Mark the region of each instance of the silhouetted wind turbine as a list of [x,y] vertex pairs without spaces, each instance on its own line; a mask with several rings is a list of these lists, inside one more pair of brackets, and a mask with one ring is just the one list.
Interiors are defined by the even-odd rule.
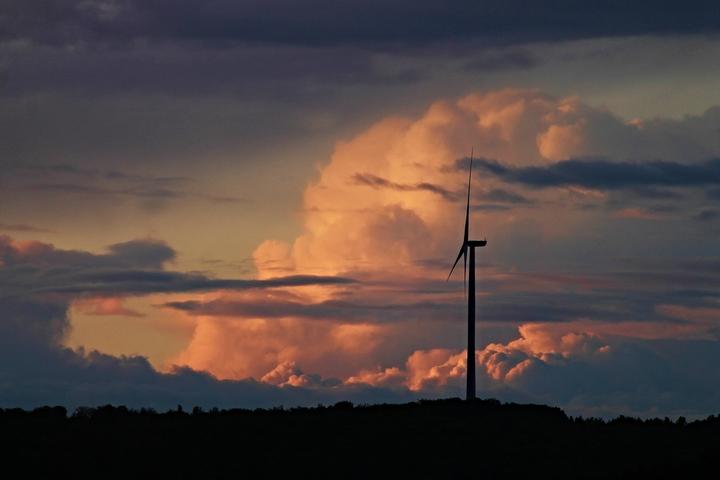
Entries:
[[457,264],[462,256],[464,263],[464,290],[466,286],[468,255],[469,250],[469,256],[470,270],[469,274],[468,305],[468,328],[467,361],[467,382],[466,399],[470,400],[474,399],[476,394],[475,377],[475,248],[486,246],[487,240],[469,240],[469,228],[470,196],[472,172],[472,164],[474,151],[471,150],[465,221],[463,242],[462,242],[459,253],[451,269],[447,280],[449,280]]

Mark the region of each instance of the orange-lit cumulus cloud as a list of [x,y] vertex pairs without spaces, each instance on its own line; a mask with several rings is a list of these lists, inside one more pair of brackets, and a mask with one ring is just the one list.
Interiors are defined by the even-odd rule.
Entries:
[[[504,344],[490,344],[476,351],[476,359],[481,376],[486,382],[514,382],[521,381],[524,374],[537,364],[557,364],[571,358],[579,358],[596,355],[600,355],[609,351],[610,347],[604,343],[601,337],[591,333],[572,331],[579,325],[567,325],[557,328],[553,325],[529,324],[519,327],[519,338]],[[348,382],[362,382],[378,386],[387,386],[389,377],[395,383],[401,383],[411,390],[416,391],[428,390],[449,385],[459,385],[463,382],[466,371],[466,351],[457,351],[446,349],[417,350],[408,357],[404,370],[392,368],[376,372],[366,371],[357,376],[351,377]]]
[[[383,270],[400,267],[420,271],[416,262],[448,251],[457,241],[458,227],[462,225],[462,208],[449,200],[462,199],[466,172],[457,168],[457,159],[468,156],[473,146],[476,157],[494,159],[514,166],[543,164],[575,156],[595,153],[585,131],[601,113],[584,106],[576,99],[557,99],[535,91],[504,90],[482,94],[473,94],[456,101],[437,101],[418,119],[387,117],[351,140],[338,143],[329,164],[321,168],[318,178],[306,188],[303,199],[304,231],[292,244],[270,239],[259,246],[253,255],[260,277],[276,275],[280,272],[308,272],[328,274],[359,270]],[[492,230],[495,238],[503,234],[503,226],[517,221],[518,211],[512,215],[487,213],[477,218],[476,234]],[[476,188],[476,195],[491,192],[495,186],[491,179],[477,171],[480,180]],[[558,222],[548,222],[547,230],[559,228]]]
[[[641,150],[647,135],[637,122],[626,124],[608,112],[589,107],[576,98],[556,98],[537,91],[508,89],[435,102],[418,118],[388,117],[350,140],[338,142],[330,160],[307,187],[302,200],[303,231],[294,241],[266,240],[252,254],[260,279],[289,274],[339,274],[381,282],[386,293],[358,286],[285,288],[269,292],[220,293],[218,298],[249,304],[292,297],[301,307],[344,298],[365,288],[367,303],[391,296],[394,302],[412,301],[412,290],[393,289],[400,277],[406,286],[431,280],[443,280],[460,238],[467,173],[457,162],[474,148],[474,156],[513,166],[547,165],[570,158],[602,154],[621,155]],[[414,343],[422,334],[370,319],[362,322],[339,315],[333,318],[311,318],[288,311],[269,317],[241,310],[192,315],[197,323],[190,344],[173,362],[228,378],[254,377],[277,385],[311,385],[320,381],[303,370],[348,383],[406,387],[413,390],[458,384],[465,374],[465,356],[456,340],[456,348],[433,348],[430,332],[421,347]],[[479,373],[489,382],[519,382],[530,369],[564,362],[569,358],[604,355],[611,349],[605,336],[624,335],[643,337],[642,326],[626,322],[601,332],[591,322],[561,326],[524,323],[524,318],[516,318],[520,337],[507,343],[493,343],[478,351]],[[477,170],[473,204],[483,206],[474,215],[471,231],[476,238],[492,232],[491,245],[501,245],[515,233],[517,224],[532,225],[537,239],[568,234],[585,219],[576,209],[560,208],[579,199],[604,195],[591,189],[559,188],[550,191],[511,189]],[[534,208],[531,202],[551,202],[558,207],[550,211]],[[502,200],[514,202],[511,212],[496,206]],[[483,258],[492,262],[493,250],[489,247]],[[451,300],[463,303],[461,289]],[[462,318],[445,318],[456,325]]]
[[[359,323],[351,324],[333,320],[316,320],[287,316],[262,318],[250,311],[196,316],[194,333],[189,345],[172,363],[191,366],[196,369],[209,371],[221,379],[240,379],[250,377],[268,380],[275,379],[299,365],[312,372],[321,371],[326,375],[342,376],[350,369],[358,369],[363,366],[365,360],[373,355],[379,341],[383,336],[383,326]],[[237,305],[267,305],[272,308],[273,303],[288,297],[305,301],[309,300],[307,293],[265,292],[220,293],[217,298],[227,302],[232,300]],[[271,381],[277,384],[294,384],[300,381],[301,374],[296,372],[297,378],[283,377],[283,381]]]
[[144,315],[126,307],[123,303],[123,299],[115,297],[96,297],[92,298],[82,298],[73,302],[73,307],[83,313],[94,315],[114,315],[119,316],[142,317]]

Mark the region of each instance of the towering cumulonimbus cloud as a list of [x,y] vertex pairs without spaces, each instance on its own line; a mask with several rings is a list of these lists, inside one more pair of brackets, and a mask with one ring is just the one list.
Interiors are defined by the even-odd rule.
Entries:
[[[540,235],[570,229],[585,219],[574,210],[533,208],[544,202],[570,202],[574,204],[607,196],[607,190],[660,186],[681,187],[695,183],[717,184],[719,180],[711,159],[720,153],[720,143],[712,131],[720,121],[715,109],[708,110],[702,119],[691,117],[683,121],[659,120],[626,122],[606,110],[589,107],[576,98],[556,98],[537,91],[505,90],[469,95],[456,101],[437,101],[420,118],[387,118],[351,140],[338,143],[330,162],[321,168],[317,179],[306,188],[303,201],[304,231],[291,245],[275,240],[265,241],[253,254],[260,277],[276,270],[327,273],[361,270],[378,270],[391,267],[416,268],[418,262],[448,250],[461,210],[454,204],[452,194],[461,191],[463,175],[456,160],[467,156],[472,145],[484,167],[476,181],[477,198],[474,207],[482,212],[473,228],[476,235],[491,231],[496,239],[506,237],[515,225],[534,219]],[[666,180],[675,172],[682,175],[674,182]],[[581,160],[590,157],[604,159],[593,163]],[[541,221],[552,213],[555,221]],[[557,187],[549,191],[538,187]]]
[[[345,384],[407,389],[422,394],[460,394],[465,368],[460,325],[455,321],[462,316],[460,291],[441,283],[448,259],[456,245],[463,213],[460,202],[469,147],[480,157],[472,204],[475,211],[472,235],[489,237],[491,246],[482,256],[479,309],[481,346],[477,353],[480,388],[516,399],[533,399],[599,411],[624,408],[641,413],[653,400],[622,396],[632,383],[623,377],[609,395],[597,386],[587,398],[576,397],[586,385],[583,374],[611,382],[610,371],[636,355],[644,362],[663,358],[662,341],[679,342],[666,348],[681,349],[685,341],[713,342],[713,334],[708,321],[677,324],[677,307],[658,307],[677,273],[667,271],[637,283],[637,272],[587,271],[562,272],[590,259],[603,266],[602,255],[621,251],[638,255],[608,232],[642,227],[649,221],[684,221],[666,201],[686,201],[689,209],[702,207],[704,191],[719,183],[712,173],[720,147],[714,131],[720,124],[716,109],[680,120],[624,120],[604,109],[592,107],[574,97],[557,98],[538,91],[507,89],[436,102],[417,118],[388,117],[350,140],[338,142],[330,161],[322,167],[303,195],[303,232],[291,242],[267,239],[253,253],[259,279],[279,274],[343,275],[359,279],[357,286],[316,286],[286,289],[279,304],[257,298],[254,293],[226,294],[206,302],[165,305],[197,319],[198,328],[178,362],[234,379],[249,374],[278,383],[298,382],[305,370],[344,380]],[[651,236],[633,248],[660,251],[667,239]],[[670,303],[691,304],[698,297],[676,293]],[[486,341],[493,327],[503,332],[501,341]],[[560,380],[566,374],[580,382],[573,388]],[[587,232],[600,231],[601,249]],[[546,268],[546,273],[522,273],[527,268]],[[670,402],[662,407],[670,410],[680,405]],[[627,300],[627,291],[635,289],[637,294]],[[669,181],[672,172],[686,173]],[[702,344],[714,353],[714,343]],[[662,388],[651,381],[650,390]]]

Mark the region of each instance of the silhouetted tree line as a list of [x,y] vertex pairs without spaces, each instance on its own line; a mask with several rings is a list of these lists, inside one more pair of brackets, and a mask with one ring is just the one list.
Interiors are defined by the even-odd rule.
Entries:
[[568,417],[560,408],[537,405],[503,404],[495,400],[477,400],[470,403],[458,399],[424,400],[407,404],[355,406],[348,402],[310,408],[296,408],[205,410],[195,406],[190,413],[180,408],[161,413],[151,409],[132,410],[122,406],[80,407],[69,415],[65,407],[44,407],[29,411],[18,409],[0,409],[0,449],[4,471],[15,469],[25,477],[114,478],[381,478],[392,476],[399,478],[673,478],[713,478],[720,452],[720,417],[713,416],[697,421],[619,417],[608,422],[597,418]]

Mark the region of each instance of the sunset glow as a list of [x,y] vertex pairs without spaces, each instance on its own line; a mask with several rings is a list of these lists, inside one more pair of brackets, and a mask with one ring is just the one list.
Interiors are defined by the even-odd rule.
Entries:
[[[311,29],[290,6],[258,14],[274,28],[224,30],[223,18],[255,18],[252,7],[223,5],[224,11],[165,14],[161,2],[70,1],[51,20],[16,1],[10,11],[27,11],[11,30],[0,12],[0,178],[0,384],[0,405],[86,404],[242,406],[311,405],[348,399],[365,403],[462,396],[467,368],[465,338],[466,303],[461,272],[446,282],[462,234],[470,152],[474,154],[470,230],[474,238],[489,240],[477,258],[477,387],[479,396],[562,406],[571,414],[704,415],[716,412],[720,393],[713,366],[720,357],[720,101],[717,26],[672,27],[659,16],[653,29],[629,20],[598,30],[569,8],[570,28],[540,23],[523,33],[498,21],[498,38],[460,28],[466,22],[447,14],[448,29],[429,22],[410,2],[399,7],[417,27],[384,32],[383,13],[367,7],[378,28],[346,31],[332,27],[356,17],[337,5]],[[508,6],[510,18],[526,18],[520,8]]]

